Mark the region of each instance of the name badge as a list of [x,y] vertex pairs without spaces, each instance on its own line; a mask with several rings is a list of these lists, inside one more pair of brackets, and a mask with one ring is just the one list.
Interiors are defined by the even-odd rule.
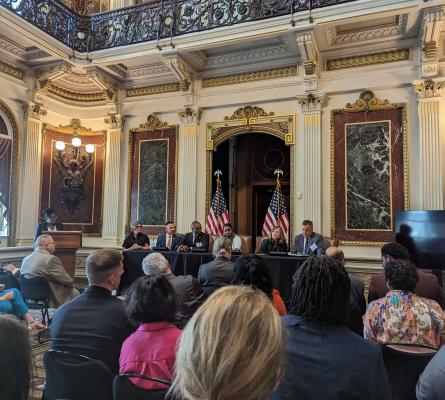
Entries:
[[318,246],[314,243],[315,244],[313,244],[309,247],[311,251],[315,251],[316,250]]
[[196,247],[198,248],[202,247],[202,242],[196,242]]

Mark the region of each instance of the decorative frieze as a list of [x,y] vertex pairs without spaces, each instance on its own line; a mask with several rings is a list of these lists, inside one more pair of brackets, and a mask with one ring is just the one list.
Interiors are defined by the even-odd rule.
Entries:
[[179,83],[170,83],[168,84],[156,85],[152,86],[140,87],[135,88],[127,89],[127,97],[133,97],[150,95],[164,93],[175,92],[179,91]]
[[24,78],[24,71],[10,64],[0,61],[0,72],[4,73],[18,79],[23,80]]
[[427,80],[421,80],[413,82],[413,90],[417,93],[419,98],[429,98],[440,97],[440,91],[445,85],[445,81],[439,81],[437,82],[429,79]]

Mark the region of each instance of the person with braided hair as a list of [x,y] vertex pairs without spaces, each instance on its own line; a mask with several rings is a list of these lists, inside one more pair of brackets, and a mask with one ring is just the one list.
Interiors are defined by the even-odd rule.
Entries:
[[289,315],[282,317],[282,322],[287,331],[287,342],[285,348],[285,373],[280,385],[272,396],[273,400],[305,399],[346,399],[379,400],[391,399],[391,392],[380,348],[352,332],[344,326],[348,319],[350,291],[351,284],[347,272],[341,264],[326,256],[318,256],[307,259],[293,277],[292,297],[289,308]]

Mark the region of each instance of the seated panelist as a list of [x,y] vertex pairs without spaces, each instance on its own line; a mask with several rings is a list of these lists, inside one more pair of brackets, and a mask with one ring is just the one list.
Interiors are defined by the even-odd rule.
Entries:
[[232,225],[229,223],[225,223],[223,226],[223,236],[231,240],[232,244],[232,251],[239,251],[241,250],[242,242],[240,237],[234,233]]
[[133,222],[133,224],[131,233],[125,239],[122,246],[125,250],[150,249],[150,241],[147,235],[142,232],[143,226],[139,221]]
[[163,248],[167,248],[173,251],[176,251],[182,240],[182,236],[176,233],[176,224],[172,221],[167,221],[165,224],[165,233],[158,236],[156,244],[156,247]]
[[37,224],[34,237],[34,241],[41,235],[46,231],[50,232],[53,231],[63,231],[64,227],[62,223],[57,221],[58,217],[52,208],[46,208],[43,212],[43,221]]
[[308,220],[304,220],[302,223],[302,233],[296,236],[292,253],[310,255],[323,255],[325,252],[324,245],[323,236],[313,231],[313,225],[312,221]]
[[187,251],[191,249],[191,248],[204,249],[208,252],[209,246],[209,234],[202,232],[202,228],[201,224],[197,221],[193,221],[191,225],[192,232],[186,233],[183,237],[179,249],[181,251]]
[[288,252],[288,246],[283,232],[280,226],[275,226],[270,233],[268,237],[262,240],[259,253],[269,254],[271,252]]

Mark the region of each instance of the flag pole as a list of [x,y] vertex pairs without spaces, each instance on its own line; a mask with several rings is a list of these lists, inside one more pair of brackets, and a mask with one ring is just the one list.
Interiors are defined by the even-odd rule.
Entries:
[[279,227],[280,225],[280,208],[281,192],[280,175],[283,175],[283,171],[281,169],[277,169],[274,171],[274,175],[276,175],[276,181],[277,201],[277,221]]
[[[222,175],[222,171],[218,169],[214,172],[214,176],[216,176],[217,190],[221,187],[221,183],[220,176]],[[217,204],[217,208],[219,211],[220,207],[220,202],[221,200],[218,195],[217,199],[218,203]],[[221,232],[218,219],[220,217],[217,217],[218,227],[218,231]]]

